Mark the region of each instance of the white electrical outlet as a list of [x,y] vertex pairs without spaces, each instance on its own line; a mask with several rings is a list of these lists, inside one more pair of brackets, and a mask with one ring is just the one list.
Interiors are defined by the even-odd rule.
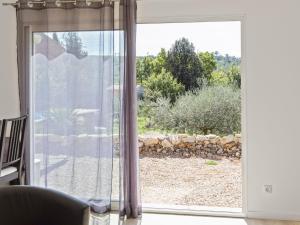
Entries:
[[264,185],[264,192],[267,193],[271,194],[273,192],[273,188],[272,185]]

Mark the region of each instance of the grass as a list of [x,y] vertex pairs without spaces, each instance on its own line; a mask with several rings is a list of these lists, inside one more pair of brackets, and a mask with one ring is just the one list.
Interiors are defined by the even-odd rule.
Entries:
[[163,130],[155,128],[154,129],[151,125],[150,119],[148,117],[142,116],[138,116],[137,122],[138,124],[138,134],[154,133],[165,134],[177,134],[169,130]]
[[140,134],[144,134],[148,132],[160,132],[159,130],[155,129],[150,126],[150,119],[148,117],[140,116],[138,118],[138,133]]
[[217,162],[212,160],[208,160],[207,162],[206,160],[206,165],[213,166],[215,166],[219,164]]

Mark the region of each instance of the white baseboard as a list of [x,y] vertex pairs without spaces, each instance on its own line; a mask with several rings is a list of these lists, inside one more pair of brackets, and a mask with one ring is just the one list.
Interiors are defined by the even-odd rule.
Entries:
[[256,219],[264,219],[281,220],[299,221],[300,221],[300,213],[295,213],[277,212],[273,212],[255,211],[248,211],[247,214],[247,218]]

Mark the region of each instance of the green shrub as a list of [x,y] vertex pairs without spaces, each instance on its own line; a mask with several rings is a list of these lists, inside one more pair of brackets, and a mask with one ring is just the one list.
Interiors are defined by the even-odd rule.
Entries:
[[138,117],[138,132],[139,134],[143,134],[150,130],[150,123],[149,118],[145,117]]
[[163,47],[155,58],[152,63],[153,67],[153,72],[159,74],[157,73],[161,73],[161,71],[165,68],[166,68],[167,51],[166,51]]
[[156,57],[150,56],[147,56],[143,57],[137,57],[136,64],[136,72],[137,82],[142,85],[143,85],[143,82],[152,74],[154,67],[153,62],[155,58]]
[[145,91],[145,99],[155,102],[156,102],[158,98],[168,98],[172,101],[170,102],[175,102],[176,98],[184,91],[184,86],[178,82],[177,81],[172,75],[172,74],[163,69],[161,73],[157,74],[153,73],[144,83]]
[[238,66],[229,66],[228,68],[220,70],[213,71],[210,76],[208,80],[208,84],[211,86],[231,86],[241,88],[241,78],[240,67]]
[[174,126],[173,127],[174,122],[172,121],[173,117],[171,109],[172,105],[170,102],[170,100],[165,98],[159,98],[156,103],[156,107],[153,108],[151,112],[150,110],[151,115],[150,116],[152,120],[155,127],[162,130],[172,130]]
[[240,90],[231,87],[217,86],[212,87],[204,87],[203,89],[193,92],[189,92],[178,98],[173,106],[167,99],[159,99],[157,102],[157,107],[153,110],[153,114],[152,118],[156,127],[163,130],[172,130],[176,132],[200,134],[207,134],[212,133],[220,135],[231,134],[236,132],[240,132],[241,126],[241,109]]
[[230,84],[230,79],[227,75],[225,71],[219,70],[217,71],[212,72],[212,73],[209,79],[209,85],[212,86],[229,86]]
[[157,104],[157,103],[145,100],[139,100],[138,103],[138,132],[139,134],[143,134],[149,132],[161,132],[160,130],[156,129],[155,125],[154,125],[152,120],[151,117],[153,110],[156,108]]
[[203,78],[209,78],[211,76],[212,72],[216,70],[217,68],[217,61],[216,61],[214,53],[206,52],[200,52],[199,51],[198,56],[201,62],[203,70]]
[[227,71],[227,75],[229,76],[231,84],[235,86],[236,87],[241,88],[241,77],[240,66],[232,66],[230,67],[229,67]]

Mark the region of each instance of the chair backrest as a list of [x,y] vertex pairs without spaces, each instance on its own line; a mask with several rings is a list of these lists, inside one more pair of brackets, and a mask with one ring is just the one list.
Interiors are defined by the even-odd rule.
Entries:
[[10,186],[6,187],[0,187],[0,224],[3,225],[89,225],[90,208],[88,204],[84,202],[67,195],[50,189],[46,189],[38,187],[26,186]]
[[27,115],[17,118],[9,119],[5,119],[1,122],[0,127],[1,127],[0,132],[0,172],[2,167],[3,168],[19,163],[20,163],[23,155],[24,144],[24,140],[27,118],[29,117]]

